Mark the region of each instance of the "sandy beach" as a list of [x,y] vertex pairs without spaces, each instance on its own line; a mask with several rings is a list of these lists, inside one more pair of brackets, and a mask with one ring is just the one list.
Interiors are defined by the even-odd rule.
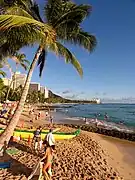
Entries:
[[[80,135],[70,140],[57,141],[56,146],[56,157],[53,162],[53,179],[66,180],[107,180],[114,179],[135,180],[135,170],[134,172],[135,164],[135,155],[134,151],[135,147],[135,143],[124,140],[119,140],[116,138],[109,137],[85,131],[81,131]],[[0,169],[0,179],[6,180],[13,179],[17,180],[22,179],[27,179],[31,172],[33,167],[37,163],[40,158],[40,154],[36,155],[32,153],[31,147],[28,146],[27,142],[20,141],[13,145],[19,150],[18,154],[14,155],[10,155],[6,154],[4,158],[5,161],[10,160],[12,161],[12,166],[8,169]],[[25,121],[25,125],[27,128],[31,126],[30,119],[27,112],[24,112],[20,118],[20,122]],[[47,124],[49,122],[45,119],[44,112],[42,118],[38,121],[34,122],[34,126],[43,125]],[[71,132],[75,130],[71,128],[60,125],[57,125],[62,129],[59,131],[66,132]],[[35,176],[35,180],[38,178]]]

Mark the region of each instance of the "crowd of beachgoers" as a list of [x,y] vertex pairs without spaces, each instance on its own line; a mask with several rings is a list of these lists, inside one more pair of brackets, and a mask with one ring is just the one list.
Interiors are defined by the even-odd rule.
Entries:
[[[12,118],[12,116],[13,116],[18,104],[18,102],[6,102],[2,104],[0,104],[0,121],[1,119],[3,123],[4,120],[5,124],[8,124]],[[32,123],[36,120],[40,120],[41,117],[43,113],[41,112],[43,111],[37,110],[37,106],[31,105],[29,104],[24,106],[24,112],[26,108],[28,112],[30,117],[30,122]],[[50,120],[51,124],[53,121],[53,116],[51,116],[51,113],[50,115],[49,110],[46,110],[45,113],[45,118],[49,120]],[[22,120],[21,127],[25,126],[24,125],[24,122]]]

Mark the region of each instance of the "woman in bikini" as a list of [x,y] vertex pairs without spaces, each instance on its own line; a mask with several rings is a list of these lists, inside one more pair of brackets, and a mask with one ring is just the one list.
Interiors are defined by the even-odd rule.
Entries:
[[52,174],[51,165],[52,167],[53,154],[55,149],[55,145],[51,145],[53,146],[48,146],[46,150],[45,155],[43,159],[44,159],[43,172],[45,176],[48,180],[51,180]]

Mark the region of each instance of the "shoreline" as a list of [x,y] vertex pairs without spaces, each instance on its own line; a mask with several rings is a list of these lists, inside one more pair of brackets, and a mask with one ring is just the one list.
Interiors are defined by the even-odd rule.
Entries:
[[117,129],[110,127],[100,126],[96,126],[96,124],[92,122],[89,122],[89,124],[85,124],[85,123],[81,117],[80,119],[77,117],[70,117],[60,112],[51,112],[51,114],[54,118],[54,123],[59,124],[60,124],[74,128],[81,128],[79,129],[84,130],[90,132],[94,132],[100,134],[107,135],[105,136],[110,136],[118,138],[123,139],[130,141],[135,141],[135,132],[133,131],[131,131],[127,129]]

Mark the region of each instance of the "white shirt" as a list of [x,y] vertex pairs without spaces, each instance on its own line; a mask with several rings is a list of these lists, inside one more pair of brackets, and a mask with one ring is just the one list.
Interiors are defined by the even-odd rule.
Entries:
[[46,141],[48,142],[49,146],[55,145],[55,140],[53,135],[51,131],[50,133],[48,133],[46,137]]

